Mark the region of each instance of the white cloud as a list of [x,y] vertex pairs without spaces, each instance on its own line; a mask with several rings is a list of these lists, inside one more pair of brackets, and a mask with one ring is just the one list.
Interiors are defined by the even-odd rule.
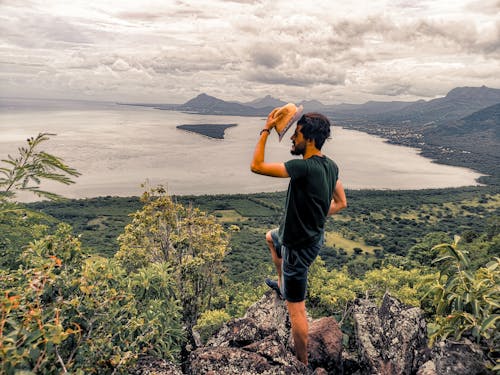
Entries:
[[361,102],[367,100],[411,100],[438,96],[457,86],[500,86],[500,22],[496,16],[500,8],[499,0],[467,1],[391,1],[387,0],[340,2],[320,0],[315,3],[265,0],[257,1],[228,1],[214,0],[180,1],[70,0],[63,2],[53,0],[33,1],[4,1],[0,3],[0,84],[3,95],[38,96],[42,92],[46,96],[105,99],[119,101],[183,102],[202,91],[229,100],[249,100],[269,94],[288,100],[317,99],[326,102]]

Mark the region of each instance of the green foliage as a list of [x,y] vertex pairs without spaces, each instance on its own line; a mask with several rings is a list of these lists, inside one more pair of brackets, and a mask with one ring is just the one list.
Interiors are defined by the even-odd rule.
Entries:
[[330,315],[335,315],[342,318],[347,314],[350,303],[357,297],[364,296],[380,301],[386,291],[406,304],[420,307],[422,299],[425,294],[428,281],[434,275],[417,268],[407,270],[390,265],[368,271],[362,278],[354,278],[345,270],[327,270],[323,260],[318,257],[310,269],[309,284],[309,303],[315,314],[319,316]]
[[460,238],[456,235],[454,243],[448,244],[442,244],[435,246],[439,251],[439,256],[435,261],[439,268],[439,277],[432,283],[429,293],[433,298],[436,315],[435,323],[429,325],[431,344],[438,339],[444,339],[449,336],[459,339],[465,335],[472,336],[476,342],[483,344],[494,354],[498,355],[498,349],[500,345],[500,317],[498,313],[500,306],[500,259],[496,258],[484,266],[474,271],[470,266],[470,261],[466,252],[459,247]]
[[55,227],[57,220],[39,212],[35,212],[19,204],[11,203],[5,203],[0,211],[0,246],[0,269],[17,269],[21,262],[20,256],[23,248],[29,242],[42,237],[48,233],[49,229]]
[[17,191],[27,191],[33,193],[38,196],[53,200],[61,198],[58,194],[40,189],[41,180],[49,180],[59,182],[68,185],[75,182],[70,177],[78,177],[80,173],[65,164],[62,159],[43,151],[38,150],[39,145],[55,134],[45,133],[41,133],[36,137],[27,138],[28,147],[18,147],[19,155],[15,157],[8,155],[7,159],[2,160],[5,166],[0,167],[0,202],[9,199],[15,198]]
[[224,291],[227,298],[225,306],[226,306],[226,310],[231,317],[240,317],[244,315],[249,307],[260,299],[264,293],[268,288],[262,280],[257,279],[257,285],[245,282],[235,282],[229,281],[225,286]]
[[450,238],[446,233],[442,232],[432,232],[427,234],[416,244],[409,249],[407,257],[418,262],[422,265],[430,266],[432,262],[436,257],[438,251],[435,246],[442,243],[448,242]]
[[94,253],[107,257],[112,257],[119,247],[117,237],[122,233],[125,226],[130,223],[131,219],[128,215],[143,207],[138,197],[112,197],[108,196],[85,199],[56,201],[43,201],[31,203],[27,205],[31,210],[44,213],[60,220],[71,224],[75,232],[81,235],[82,246]]
[[128,366],[142,353],[176,360],[185,337],[182,325],[180,304],[172,298],[171,290],[175,285],[171,270],[164,265],[150,265],[129,276],[117,261],[96,256],[87,257],[81,250],[79,239],[73,236],[69,225],[61,224],[56,232],[30,244],[23,255],[21,269],[0,272],[0,286],[2,290],[0,310],[0,373],[12,374],[24,370],[40,373],[99,373],[126,372]]
[[194,327],[194,329],[200,333],[201,340],[204,343],[226,322],[231,318],[227,312],[223,310],[208,310],[203,312]]
[[174,299],[182,303],[184,321],[190,329],[195,324],[201,312],[212,308],[213,304],[212,300],[219,292],[224,271],[222,262],[228,249],[229,239],[223,228],[214,218],[191,206],[186,207],[173,201],[161,187],[147,192],[142,196],[143,208],[132,215],[132,222],[126,226],[123,234],[119,236],[120,249],[116,254],[116,258],[128,272],[135,272],[151,263],[164,263],[170,265],[172,276],[176,282],[176,287],[172,289]]
[[308,282],[308,303],[315,315],[320,316],[334,315],[341,316],[345,314],[349,304],[362,292],[363,284],[360,280],[351,278],[345,270],[327,270],[325,263],[319,256],[314,262],[309,271]]
[[388,291],[394,297],[408,305],[421,307],[421,303],[427,289],[426,285],[430,279],[434,277],[434,274],[429,272],[424,269],[415,268],[407,270],[390,265],[378,269],[374,269],[366,273],[363,281],[364,285],[363,289],[365,293],[377,300],[381,300],[384,294]]

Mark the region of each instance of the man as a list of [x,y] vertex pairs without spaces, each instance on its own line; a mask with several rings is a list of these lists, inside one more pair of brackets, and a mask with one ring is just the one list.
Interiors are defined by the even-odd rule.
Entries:
[[326,139],[330,138],[330,121],[324,116],[317,113],[307,113],[300,118],[292,137],[291,155],[301,155],[303,159],[293,159],[283,163],[265,163],[265,145],[270,132],[276,124],[273,111],[268,117],[266,124],[260,133],[260,138],[255,149],[251,166],[252,172],[273,177],[290,178],[286,202],[284,220],[279,229],[270,231],[265,235],[278,275],[278,282],[267,279],[266,284],[272,288],[287,301],[296,355],[301,362],[308,364],[307,342],[308,338],[308,325],[305,304],[308,269],[316,257],[323,243],[325,218],[347,207],[346,197],[342,184],[338,179],[338,166],[320,151]]

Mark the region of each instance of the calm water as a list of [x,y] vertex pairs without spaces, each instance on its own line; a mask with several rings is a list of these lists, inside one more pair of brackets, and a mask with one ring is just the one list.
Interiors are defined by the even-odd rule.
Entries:
[[[151,185],[164,184],[172,194],[244,193],[285,190],[288,180],[255,175],[249,171],[249,165],[258,134],[264,123],[264,118],[225,116],[206,116],[128,106],[109,105],[89,106],[75,101],[70,107],[66,104],[22,101],[23,106],[3,100],[0,107],[0,158],[16,153],[17,147],[26,145],[25,139],[41,132],[57,133],[42,148],[60,157],[83,174],[73,186],[54,185],[44,186],[71,198],[111,195],[123,196],[140,195],[143,190],[140,185],[147,180]],[[383,139],[360,132],[333,127],[334,138],[325,144],[322,151],[338,163],[344,186],[353,189],[414,189],[452,187],[474,185],[480,174],[467,169],[440,165],[420,156],[416,149],[386,144]],[[208,124],[238,123],[238,126],[228,129],[224,140],[217,140],[176,129],[178,124]],[[268,138],[266,161],[283,161],[293,157],[289,154],[291,130],[280,144],[275,133]]]

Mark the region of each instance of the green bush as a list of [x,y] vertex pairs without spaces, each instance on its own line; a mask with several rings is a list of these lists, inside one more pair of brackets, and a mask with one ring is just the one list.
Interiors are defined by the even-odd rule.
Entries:
[[3,271],[0,275],[0,286],[4,292],[1,297],[0,318],[0,373],[12,374],[22,370],[36,373],[59,373],[68,371],[75,373],[99,373],[126,372],[128,367],[141,354],[149,354],[173,360],[177,359],[185,337],[182,325],[180,303],[172,298],[171,288],[175,285],[171,271],[164,265],[152,265],[129,275],[116,260],[93,256],[89,257],[82,253],[79,240],[71,234],[71,227],[62,223],[56,232],[30,244],[24,253],[22,267],[13,271]]
[[452,244],[440,244],[435,247],[439,252],[439,257],[434,262],[439,266],[439,274],[436,280],[432,283],[429,294],[433,299],[436,315],[434,323],[429,324],[430,344],[439,339],[445,339],[449,336],[459,339],[463,336],[468,336],[485,347],[492,357],[498,357],[500,345],[500,316],[498,312],[500,307],[500,259],[496,258],[479,269],[472,271],[470,261],[466,252],[459,247],[459,239],[458,235]]
[[223,310],[208,310],[203,312],[195,325],[194,329],[199,332],[202,342],[204,343],[226,322],[231,318],[229,314]]
[[172,277],[175,281],[175,285],[171,289],[171,296],[176,300],[180,301],[183,312],[183,318],[188,330],[194,326],[201,313],[214,307],[214,300],[221,290],[223,280],[224,270],[222,263],[225,255],[228,250],[229,238],[222,225],[218,224],[214,217],[190,206],[186,207],[173,201],[160,186],[142,195],[143,208],[132,215],[132,222],[125,227],[125,231],[119,238],[120,248],[115,257],[128,272],[134,272],[150,264],[164,264],[170,267]]

